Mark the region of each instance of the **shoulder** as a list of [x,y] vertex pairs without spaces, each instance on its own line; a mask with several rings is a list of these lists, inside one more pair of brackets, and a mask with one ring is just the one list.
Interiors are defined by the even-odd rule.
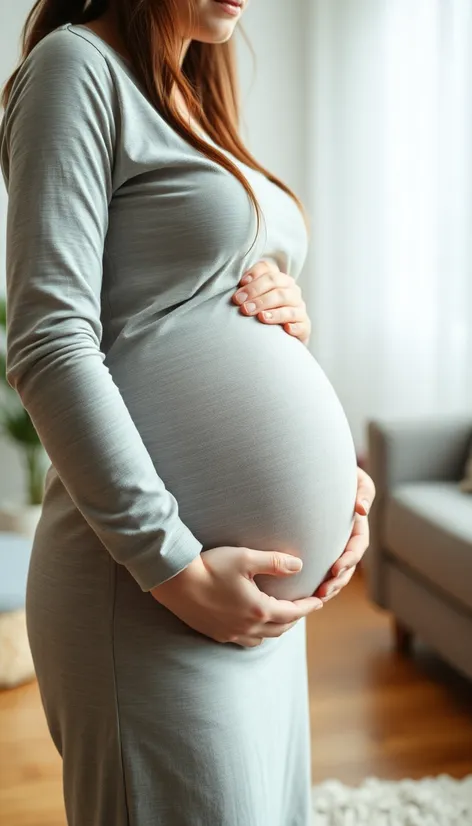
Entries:
[[17,101],[31,88],[44,101],[54,102],[67,96],[70,109],[83,97],[89,96],[91,92],[96,96],[110,100],[114,93],[114,83],[106,58],[92,42],[66,25],[46,35],[32,50],[23,62],[17,74],[7,109]]
[[21,65],[16,75],[0,127],[0,159],[4,177],[8,175],[11,156],[29,152],[30,148],[40,146],[43,154],[77,153],[85,141],[89,147],[105,147],[108,156],[112,157],[116,140],[116,126],[119,114],[118,98],[113,78],[105,58],[92,42],[75,34],[65,25],[45,36],[32,50]]
[[23,66],[27,68],[34,66],[58,72],[62,70],[92,69],[101,72],[107,70],[107,61],[105,56],[95,44],[87,36],[86,32],[81,32],[69,24],[65,24],[46,35],[33,49],[25,60]]
[[4,116],[3,131],[21,114],[29,113],[31,122],[38,118],[43,122],[47,119],[56,124],[62,120],[70,121],[83,119],[85,113],[96,114],[100,112],[110,121],[115,121],[117,97],[114,80],[106,58],[94,44],[74,31],[67,24],[54,30],[39,41],[21,64],[14,81]]

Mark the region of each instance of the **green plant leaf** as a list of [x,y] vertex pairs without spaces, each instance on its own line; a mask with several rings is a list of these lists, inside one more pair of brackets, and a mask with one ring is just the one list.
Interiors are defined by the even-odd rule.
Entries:
[[6,302],[4,297],[0,296],[0,326],[1,328],[6,329]]
[[23,447],[35,446],[41,444],[37,433],[29,415],[25,409],[18,405],[18,410],[9,409],[5,407],[1,412],[1,423],[5,435]]
[[[0,402],[0,429],[4,435],[17,445],[22,451],[27,481],[28,501],[33,504],[41,504],[43,491],[43,475],[41,463],[42,444],[27,411],[23,406],[19,395],[9,384],[6,378],[6,359],[5,352],[0,352],[0,383],[1,387]],[[6,302],[4,297],[0,296],[0,346],[4,348],[5,335],[2,331],[6,332]]]
[[2,381],[10,387],[8,384],[6,377],[6,359],[3,353],[0,353],[0,381]]
[[[6,303],[4,298],[0,295],[0,329],[3,329],[6,333]],[[6,377],[6,360],[4,352],[0,352],[0,380],[9,386]],[[4,340],[4,334],[0,338],[0,345],[3,338]]]

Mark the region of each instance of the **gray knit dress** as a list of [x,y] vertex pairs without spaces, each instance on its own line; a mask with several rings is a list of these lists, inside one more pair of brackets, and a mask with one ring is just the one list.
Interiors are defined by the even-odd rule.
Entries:
[[303,572],[289,578],[260,577],[259,586],[276,596],[291,599],[311,593],[343,550],[351,531],[356,490],[356,457],[351,433],[339,399],[311,352],[281,327],[242,315],[230,299],[248,266],[268,256],[297,279],[305,257],[308,240],[302,216],[291,198],[262,175],[237,162],[256,192],[264,217],[255,245],[256,214],[240,181],[178,136],[150,104],[126,60],[85,26],[66,24],[45,37],[32,51],[18,74],[0,129],[1,164],[9,195],[7,231],[8,377],[31,416],[50,459],[42,515],[35,535],[27,591],[28,631],[48,726],[63,760],[65,802],[69,826],[307,826],[310,822],[310,744],[304,619],[283,635],[251,648],[218,643],[190,628],[151,597],[148,590],[178,573],[203,550],[224,545],[291,551],[304,559]]

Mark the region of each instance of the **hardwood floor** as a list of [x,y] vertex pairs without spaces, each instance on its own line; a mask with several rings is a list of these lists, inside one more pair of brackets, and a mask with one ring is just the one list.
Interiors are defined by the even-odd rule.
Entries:
[[[358,575],[342,595],[311,616],[308,622],[308,653],[311,711],[313,782],[335,777],[354,786],[369,774],[392,779],[448,773],[458,778],[472,772],[472,686],[416,642],[410,659],[394,652],[393,634],[388,616],[372,607],[365,598],[362,577]],[[0,826],[65,826],[61,792],[60,763],[46,729],[36,683],[0,694]]]
[[358,575],[339,597],[331,601],[308,622],[308,650],[312,743],[312,773],[314,783],[332,777],[354,786],[369,774],[388,779],[413,778],[446,773],[459,778],[472,772],[472,683],[461,677],[418,641],[414,642],[410,657],[396,653],[393,626],[389,615],[371,606],[364,596],[364,581]]

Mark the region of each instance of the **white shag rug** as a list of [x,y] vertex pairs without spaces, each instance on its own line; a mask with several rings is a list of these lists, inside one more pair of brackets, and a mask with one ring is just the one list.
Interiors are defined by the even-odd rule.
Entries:
[[359,787],[351,788],[335,780],[329,780],[312,788],[313,813],[313,826],[472,826],[472,774],[462,780],[456,780],[444,774],[437,777],[430,777],[417,781],[407,779],[396,782],[368,778]]

